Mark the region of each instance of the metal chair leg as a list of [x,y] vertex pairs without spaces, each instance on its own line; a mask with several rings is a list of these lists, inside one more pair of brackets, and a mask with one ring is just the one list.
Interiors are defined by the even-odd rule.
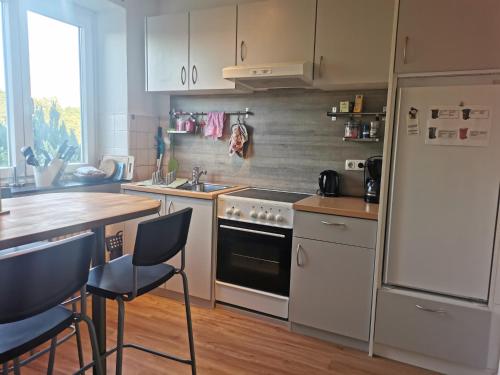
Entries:
[[[74,324],[76,337],[76,340],[78,355],[80,369],[81,368],[85,366],[82,344],[80,327],[78,322],[75,322]],[[77,310],[76,302],[72,302],[72,311],[76,314]],[[85,296],[81,297],[85,299]]]
[[57,346],[57,337],[55,337],[51,339],[51,343],[50,350],[48,366],[47,371],[47,375],[51,375],[53,374],[55,358],[55,354]]
[[97,375],[104,375],[103,373],[102,360],[106,360],[105,357],[100,359],[99,352],[99,348],[95,329],[93,323],[86,315],[82,315],[81,318],[87,325],[89,333],[91,343],[92,351],[96,359],[94,363],[94,367],[96,370]]
[[122,373],[123,355],[124,327],[125,309],[124,302],[121,298],[117,298],[118,308],[118,316],[117,339],[116,363],[116,375],[121,375]]
[[14,375],[20,375],[20,369],[19,358],[15,358],[14,361]]
[[196,366],[195,353],[192,323],[190,304],[190,300],[188,286],[188,281],[187,276],[184,271],[180,271],[181,276],[183,281],[183,286],[185,305],[188,334],[190,354],[191,359],[192,375],[196,375]]

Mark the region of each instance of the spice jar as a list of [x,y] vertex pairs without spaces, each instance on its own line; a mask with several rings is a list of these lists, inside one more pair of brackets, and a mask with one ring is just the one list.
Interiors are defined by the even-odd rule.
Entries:
[[380,125],[381,124],[377,116],[376,120],[371,122],[370,125],[370,138],[377,138],[379,134]]
[[345,138],[350,138],[354,139],[359,138],[361,134],[360,131],[360,125],[359,121],[354,120],[350,120],[345,123]]

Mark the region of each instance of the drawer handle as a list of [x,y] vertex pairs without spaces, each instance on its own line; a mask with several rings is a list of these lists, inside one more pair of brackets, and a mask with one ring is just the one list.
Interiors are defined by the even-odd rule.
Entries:
[[346,223],[342,223],[342,222],[339,223],[335,222],[321,221],[322,224],[326,225],[339,226],[343,226],[343,227],[347,226]]
[[447,313],[446,310],[440,309],[433,309],[427,308],[423,306],[417,304],[416,307],[417,308],[420,310],[427,312],[439,314],[445,314]]

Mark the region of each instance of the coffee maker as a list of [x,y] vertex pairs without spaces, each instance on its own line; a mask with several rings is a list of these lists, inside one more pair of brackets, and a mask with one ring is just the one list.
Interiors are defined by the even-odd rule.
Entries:
[[370,203],[379,203],[380,193],[381,176],[382,166],[382,156],[374,156],[367,159],[364,166],[364,183],[365,191],[364,198],[365,202]]

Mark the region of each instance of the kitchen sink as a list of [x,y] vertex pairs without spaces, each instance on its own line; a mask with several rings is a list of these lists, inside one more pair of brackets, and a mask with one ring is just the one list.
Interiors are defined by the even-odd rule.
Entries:
[[200,192],[206,192],[208,193],[226,189],[231,187],[232,186],[218,185],[219,184],[202,183],[195,185],[189,184],[191,183],[187,183],[185,184],[180,186],[176,189],[184,190]]

